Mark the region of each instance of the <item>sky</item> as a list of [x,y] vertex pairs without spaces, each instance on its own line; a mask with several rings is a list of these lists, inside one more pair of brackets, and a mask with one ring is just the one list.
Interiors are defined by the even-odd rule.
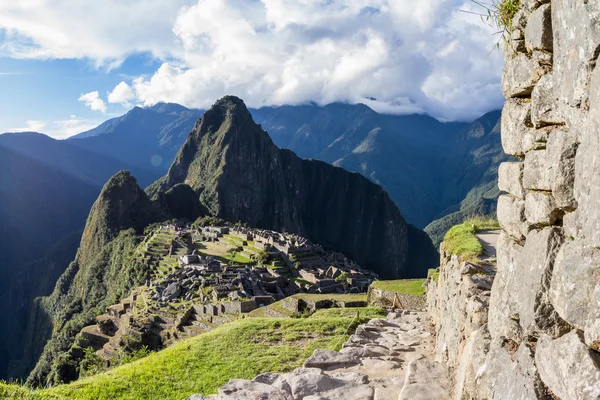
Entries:
[[191,108],[207,108],[223,95],[232,94],[240,97],[251,107],[314,102],[322,105],[334,102],[364,103],[379,112],[396,114],[425,113],[444,121],[470,121],[489,111],[501,108],[503,101],[500,85],[503,56],[493,48],[499,39],[492,28],[474,14],[483,11],[469,0],[104,0],[0,0],[0,131],[38,131],[60,139],[85,131],[110,118],[121,115],[134,106],[149,106],[161,101],[178,103]]

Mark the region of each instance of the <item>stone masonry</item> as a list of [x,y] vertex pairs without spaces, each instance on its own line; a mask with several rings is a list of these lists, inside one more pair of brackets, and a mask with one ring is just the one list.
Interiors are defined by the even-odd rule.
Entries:
[[[522,8],[514,18],[511,39],[506,50],[502,87],[507,100],[502,115],[502,141],[505,152],[516,157],[518,161],[502,164],[499,169],[499,187],[504,193],[498,201],[498,219],[503,229],[497,242],[497,269],[490,295],[487,324],[475,324],[458,319],[453,323],[441,313],[437,312],[438,353],[453,371],[456,399],[600,399],[600,240],[600,70],[595,67],[600,51],[600,2],[585,0],[521,0]],[[455,283],[434,285],[436,293],[429,292],[430,300],[438,303],[455,301],[458,307],[475,298],[458,293],[439,293],[445,287],[455,291],[466,277],[458,272],[466,265],[443,259],[441,279],[449,279]],[[465,320],[473,316],[471,309],[460,313]],[[455,309],[447,307],[446,313],[456,313]],[[448,270],[456,269],[454,278],[444,267]]]

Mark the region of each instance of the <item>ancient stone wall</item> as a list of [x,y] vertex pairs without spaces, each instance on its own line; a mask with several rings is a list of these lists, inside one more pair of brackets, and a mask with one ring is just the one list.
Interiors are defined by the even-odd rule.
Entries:
[[559,399],[600,399],[600,347],[600,90],[600,71],[595,68],[600,49],[600,2],[584,0],[524,0],[522,10],[514,17],[512,37],[507,51],[502,86],[507,101],[502,114],[502,140],[505,152],[518,157],[519,161],[503,164],[499,170],[499,188],[506,193],[498,201],[498,218],[504,230],[498,242],[498,271],[491,294],[488,326],[491,338],[487,367],[489,398],[545,398],[550,394]]
[[435,329],[436,343],[436,360],[448,367],[454,379],[456,399],[467,399],[472,398],[483,399],[487,398],[487,384],[485,374],[481,374],[481,368],[486,362],[486,357],[489,346],[489,334],[487,330],[487,320],[490,295],[495,269],[493,264],[475,265],[445,251],[443,243],[440,249],[441,259],[438,276],[427,280],[427,310]]
[[[485,393],[469,388],[461,394],[457,391],[457,398],[520,399],[600,399],[600,245],[600,69],[595,68],[600,51],[600,2],[587,0],[522,0],[523,7],[514,18],[512,35],[506,51],[502,87],[507,100],[502,115],[502,141],[505,152],[519,160],[502,164],[499,169],[499,187],[505,193],[498,200],[498,219],[503,229],[497,244],[497,272],[491,291],[487,326],[489,336],[483,334],[480,342],[465,340],[468,324],[449,323],[440,312],[437,318],[438,342],[446,344],[447,362],[453,368],[459,389],[461,372],[468,371],[469,363],[456,362],[456,347],[464,345],[462,356],[475,353],[468,346],[482,346],[487,353],[485,362],[480,359],[476,378],[487,383]],[[433,302],[459,301],[461,293],[441,293],[445,276],[460,287],[459,266],[449,263],[447,267],[456,269],[453,276],[442,269]],[[464,315],[462,310],[445,307],[446,312]]]

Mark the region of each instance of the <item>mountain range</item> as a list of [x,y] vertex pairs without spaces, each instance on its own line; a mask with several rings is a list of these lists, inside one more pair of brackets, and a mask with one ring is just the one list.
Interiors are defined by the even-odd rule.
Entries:
[[[225,147],[199,126],[198,119],[205,113],[173,104],[161,104],[147,108],[136,107],[126,114],[68,140],[58,141],[37,133],[0,134],[0,222],[0,299],[3,303],[0,336],[7,338],[0,347],[0,379],[9,368],[12,376],[24,376],[37,356],[22,353],[27,339],[22,335],[28,326],[48,327],[36,316],[35,298],[49,295],[78,248],[80,235],[89,210],[105,182],[119,170],[129,170],[143,188],[163,176],[149,191],[155,204],[173,217],[190,219],[198,215],[209,213],[266,227],[299,232],[345,251],[372,266],[391,261],[395,275],[410,276],[413,270],[423,275],[426,262],[417,267],[418,262],[433,256],[431,243],[422,232],[403,221],[426,229],[436,244],[449,225],[471,213],[490,213],[494,211],[497,166],[503,159],[498,124],[499,112],[492,112],[471,123],[443,123],[426,116],[391,116],[378,114],[363,105],[333,104],[322,108],[316,105],[275,107],[251,110],[244,119],[262,124],[245,127],[255,139],[238,148]],[[348,219],[357,214],[363,216],[392,217],[405,227],[394,233],[381,228],[348,233]],[[325,162],[359,173],[382,186],[385,192],[352,174],[339,173]],[[298,203],[299,209],[291,208],[286,199],[293,198],[294,191],[312,194]],[[33,353],[39,353],[44,342],[35,341]],[[195,147],[194,156],[187,160],[185,149]],[[304,163],[294,154],[315,160]],[[328,178],[331,185],[328,192],[322,188]],[[369,204],[369,211],[360,210],[361,204]],[[250,156],[236,168],[230,166]]]

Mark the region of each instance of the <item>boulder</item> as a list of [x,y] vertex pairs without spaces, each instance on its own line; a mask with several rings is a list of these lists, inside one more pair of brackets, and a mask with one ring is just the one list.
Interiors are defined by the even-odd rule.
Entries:
[[508,99],[504,105],[501,118],[501,127],[502,133],[501,138],[504,151],[508,154],[518,156],[524,156],[523,145],[524,137],[528,134],[533,134],[533,127],[531,121],[531,103],[520,99]]
[[506,348],[502,346],[500,341],[494,340],[491,345],[490,351],[487,358],[488,397],[490,400],[539,399],[545,399],[545,391],[541,380],[537,372],[532,349],[527,344],[523,343],[519,346],[515,353],[511,354]]
[[552,191],[552,185],[551,164],[549,163],[546,150],[537,150],[535,151],[531,151],[526,154],[523,171],[523,186],[525,189]]
[[531,118],[534,128],[540,128],[547,125],[554,125],[563,123],[564,121],[559,112],[558,100],[554,92],[553,82],[554,83],[552,74],[546,74],[541,78],[532,91],[531,114]]
[[546,192],[539,192],[531,191],[526,196],[524,214],[530,226],[541,227],[554,224],[561,215],[561,213],[556,202],[551,194]]
[[523,163],[519,162],[505,162],[500,164],[498,172],[498,187],[501,191],[506,192],[518,198],[523,199],[525,197],[522,180],[523,178]]
[[304,364],[304,368],[317,368],[326,369],[334,366],[341,367],[359,364],[361,359],[350,353],[342,353],[334,351],[322,349],[316,349],[311,356]]
[[525,42],[528,51],[541,50],[552,52],[553,46],[552,19],[550,4],[544,4],[530,14],[525,32]]
[[555,340],[548,336],[542,336],[537,344],[535,359],[541,377],[552,393],[562,399],[595,400],[600,399],[600,354],[590,349],[584,344],[576,331],[573,331]]
[[521,97],[526,96],[531,94],[534,87],[541,77],[550,71],[550,67],[542,64],[536,60],[523,53],[518,53],[512,58],[506,59],[502,77],[502,90],[506,98]]
[[523,239],[526,235],[528,231],[528,226],[525,219],[525,201],[509,195],[503,195],[498,198],[497,213],[498,221],[504,230],[510,235],[516,239],[519,240]]
[[551,282],[550,293],[551,302],[560,317],[573,326],[584,331],[585,341],[589,346],[600,350],[600,302],[598,298],[598,289],[600,285],[600,249],[593,247],[589,241],[581,240],[567,241],[560,250],[557,256]]
[[264,383],[237,379],[233,379],[219,389],[219,395],[228,400],[245,400],[249,399],[266,400],[294,400],[290,394],[282,390],[270,385]]

